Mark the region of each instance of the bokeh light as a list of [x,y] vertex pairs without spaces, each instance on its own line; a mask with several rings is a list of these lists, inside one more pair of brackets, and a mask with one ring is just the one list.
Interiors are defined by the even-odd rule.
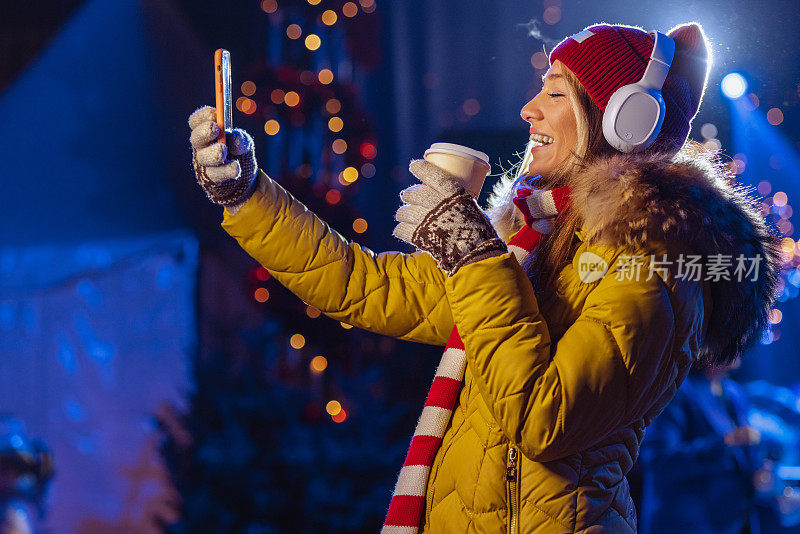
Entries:
[[302,28],[297,24],[291,24],[286,28],[286,33],[289,38],[295,40],[300,38],[302,34]]
[[703,138],[707,139],[716,137],[718,133],[717,127],[713,124],[709,123],[706,123],[702,125],[700,132]]
[[341,103],[338,99],[332,98],[327,101],[325,106],[327,113],[334,114],[338,113],[341,109]]
[[337,22],[338,17],[335,11],[331,10],[327,10],[323,12],[321,17],[323,24],[330,26]]
[[256,278],[260,281],[267,281],[271,276],[269,272],[263,267],[258,267],[256,270]]
[[366,220],[362,218],[357,218],[353,223],[353,228],[355,232],[359,233],[363,233],[367,230],[368,224]]
[[271,119],[265,123],[264,127],[265,131],[268,135],[276,135],[280,129],[280,125],[277,120]]
[[305,39],[305,44],[306,48],[312,51],[317,50],[321,45],[321,39],[315,34],[309,34]]
[[328,128],[333,132],[340,132],[343,128],[343,122],[341,118],[334,116],[328,122]]
[[283,103],[285,98],[285,92],[280,89],[274,89],[270,94],[270,99],[274,104],[278,105]]
[[472,98],[466,100],[462,106],[462,109],[467,116],[473,116],[480,112],[480,105],[479,100]]
[[342,7],[342,11],[345,16],[351,18],[355,16],[358,12],[358,6],[354,2],[350,1],[345,3]]
[[762,181],[758,183],[757,189],[759,194],[763,196],[767,195],[771,192],[772,188],[770,182],[766,181]]
[[326,193],[325,198],[326,202],[331,205],[335,205],[339,203],[341,199],[341,193],[335,189],[331,189]]
[[350,166],[342,170],[342,176],[346,182],[350,183],[355,182],[358,178],[358,171],[354,167]]
[[318,355],[313,358],[310,363],[310,367],[313,372],[317,373],[321,373],[327,368],[328,364],[327,360],[324,356]]
[[746,91],[747,87],[747,83],[744,77],[738,73],[734,72],[728,74],[722,79],[721,86],[722,91],[725,96],[730,99],[736,99],[741,97]]
[[269,291],[265,288],[257,288],[254,292],[254,298],[257,302],[262,303],[266,302],[269,298]]
[[310,5],[318,5],[321,1],[322,0],[307,0]]
[[241,86],[241,90],[242,94],[249,97],[254,94],[256,90],[256,86],[254,82],[250,81],[244,81]]
[[315,73],[309,70],[305,70],[301,72],[299,77],[302,84],[308,86],[313,85],[317,78],[316,77]]
[[546,69],[549,65],[549,59],[547,55],[543,52],[540,51],[535,53],[531,56],[531,62],[532,66],[536,69]]
[[277,11],[278,6],[276,0],[262,0],[261,5],[261,9],[266,13],[271,14]]
[[766,115],[767,120],[771,125],[775,126],[779,125],[783,122],[784,118],[782,110],[778,108],[771,108]]
[[338,414],[342,409],[340,402],[336,400],[330,400],[326,405],[326,412],[332,416]]
[[361,168],[361,175],[366,178],[372,178],[376,172],[376,168],[374,164],[370,163],[365,163]]
[[774,194],[773,199],[773,203],[777,206],[784,206],[786,205],[788,201],[788,197],[786,193],[782,192],[778,192]]
[[319,71],[318,78],[321,84],[329,84],[333,81],[334,75],[333,77],[333,72],[329,69],[326,68]]
[[347,149],[347,144],[345,140],[340,138],[336,138],[332,143],[332,148],[333,152],[340,155],[345,153]]
[[300,98],[299,94],[294,91],[290,91],[285,94],[284,101],[288,107],[293,107],[297,106],[300,102]]
[[342,409],[336,414],[331,416],[332,420],[337,423],[343,423],[347,418],[347,414],[346,410]]
[[291,336],[290,340],[290,344],[294,349],[298,349],[302,348],[305,344],[305,337],[299,333]]
[[376,154],[376,149],[374,144],[368,141],[362,143],[360,148],[360,152],[363,157],[369,159],[373,159]]
[[321,316],[321,311],[317,308],[313,306],[309,305],[306,308],[306,315],[311,318],[317,318]]
[[561,9],[556,6],[551,6],[546,8],[543,14],[543,19],[545,23],[552,25],[557,23],[561,18]]

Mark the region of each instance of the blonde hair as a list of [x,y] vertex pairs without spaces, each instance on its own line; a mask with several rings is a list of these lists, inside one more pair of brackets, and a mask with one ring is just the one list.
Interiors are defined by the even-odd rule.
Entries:
[[[533,177],[527,174],[532,158],[532,142],[528,143],[522,160],[502,175],[494,186],[486,211],[501,238],[506,241],[524,225],[524,218],[512,201],[517,187],[523,183],[541,189],[549,189],[569,185],[571,176],[592,161],[606,154],[612,154],[614,150],[605,140],[602,133],[602,112],[593,101],[584,87],[570,70],[565,68],[564,73],[567,83],[567,96],[576,119],[578,142],[568,158],[547,176]],[[565,264],[571,260],[574,233],[582,223],[574,209],[561,215],[558,224],[552,233],[543,235],[537,249],[539,253],[529,255],[522,265],[531,280],[535,290],[541,292],[555,291],[558,275]]]

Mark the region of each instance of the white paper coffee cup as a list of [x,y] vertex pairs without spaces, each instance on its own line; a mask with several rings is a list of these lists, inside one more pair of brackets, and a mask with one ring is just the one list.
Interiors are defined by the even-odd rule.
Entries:
[[424,154],[424,159],[456,177],[464,189],[477,199],[480,193],[487,175],[491,170],[488,155],[484,153],[462,145],[447,143],[434,143]]

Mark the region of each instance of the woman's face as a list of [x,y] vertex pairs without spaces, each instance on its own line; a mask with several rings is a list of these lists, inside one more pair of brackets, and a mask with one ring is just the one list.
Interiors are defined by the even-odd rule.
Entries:
[[570,157],[570,151],[576,149],[578,140],[576,119],[569,99],[567,81],[564,77],[566,67],[557,59],[545,74],[543,89],[521,109],[521,118],[530,124],[531,142],[543,141],[547,144],[536,143],[532,151],[533,159],[526,174],[532,176],[538,174],[545,176]]

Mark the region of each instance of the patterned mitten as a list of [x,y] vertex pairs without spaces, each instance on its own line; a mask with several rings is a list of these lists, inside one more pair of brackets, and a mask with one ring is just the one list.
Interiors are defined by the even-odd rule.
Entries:
[[240,129],[236,129],[226,132],[226,144],[216,142],[220,130],[215,120],[216,114],[215,108],[207,106],[195,111],[188,120],[191,131],[190,140],[193,152],[193,165],[197,180],[212,202],[226,207],[233,212],[248,200],[254,191],[257,166],[254,151],[254,142],[248,133]]
[[506,245],[498,236],[489,219],[471,195],[461,187],[452,175],[425,160],[413,160],[409,167],[413,175],[423,182],[403,190],[400,195],[405,204],[398,209],[395,217],[399,223],[393,231],[393,235],[432,255],[448,276],[452,276],[461,266],[505,253],[509,250]]

